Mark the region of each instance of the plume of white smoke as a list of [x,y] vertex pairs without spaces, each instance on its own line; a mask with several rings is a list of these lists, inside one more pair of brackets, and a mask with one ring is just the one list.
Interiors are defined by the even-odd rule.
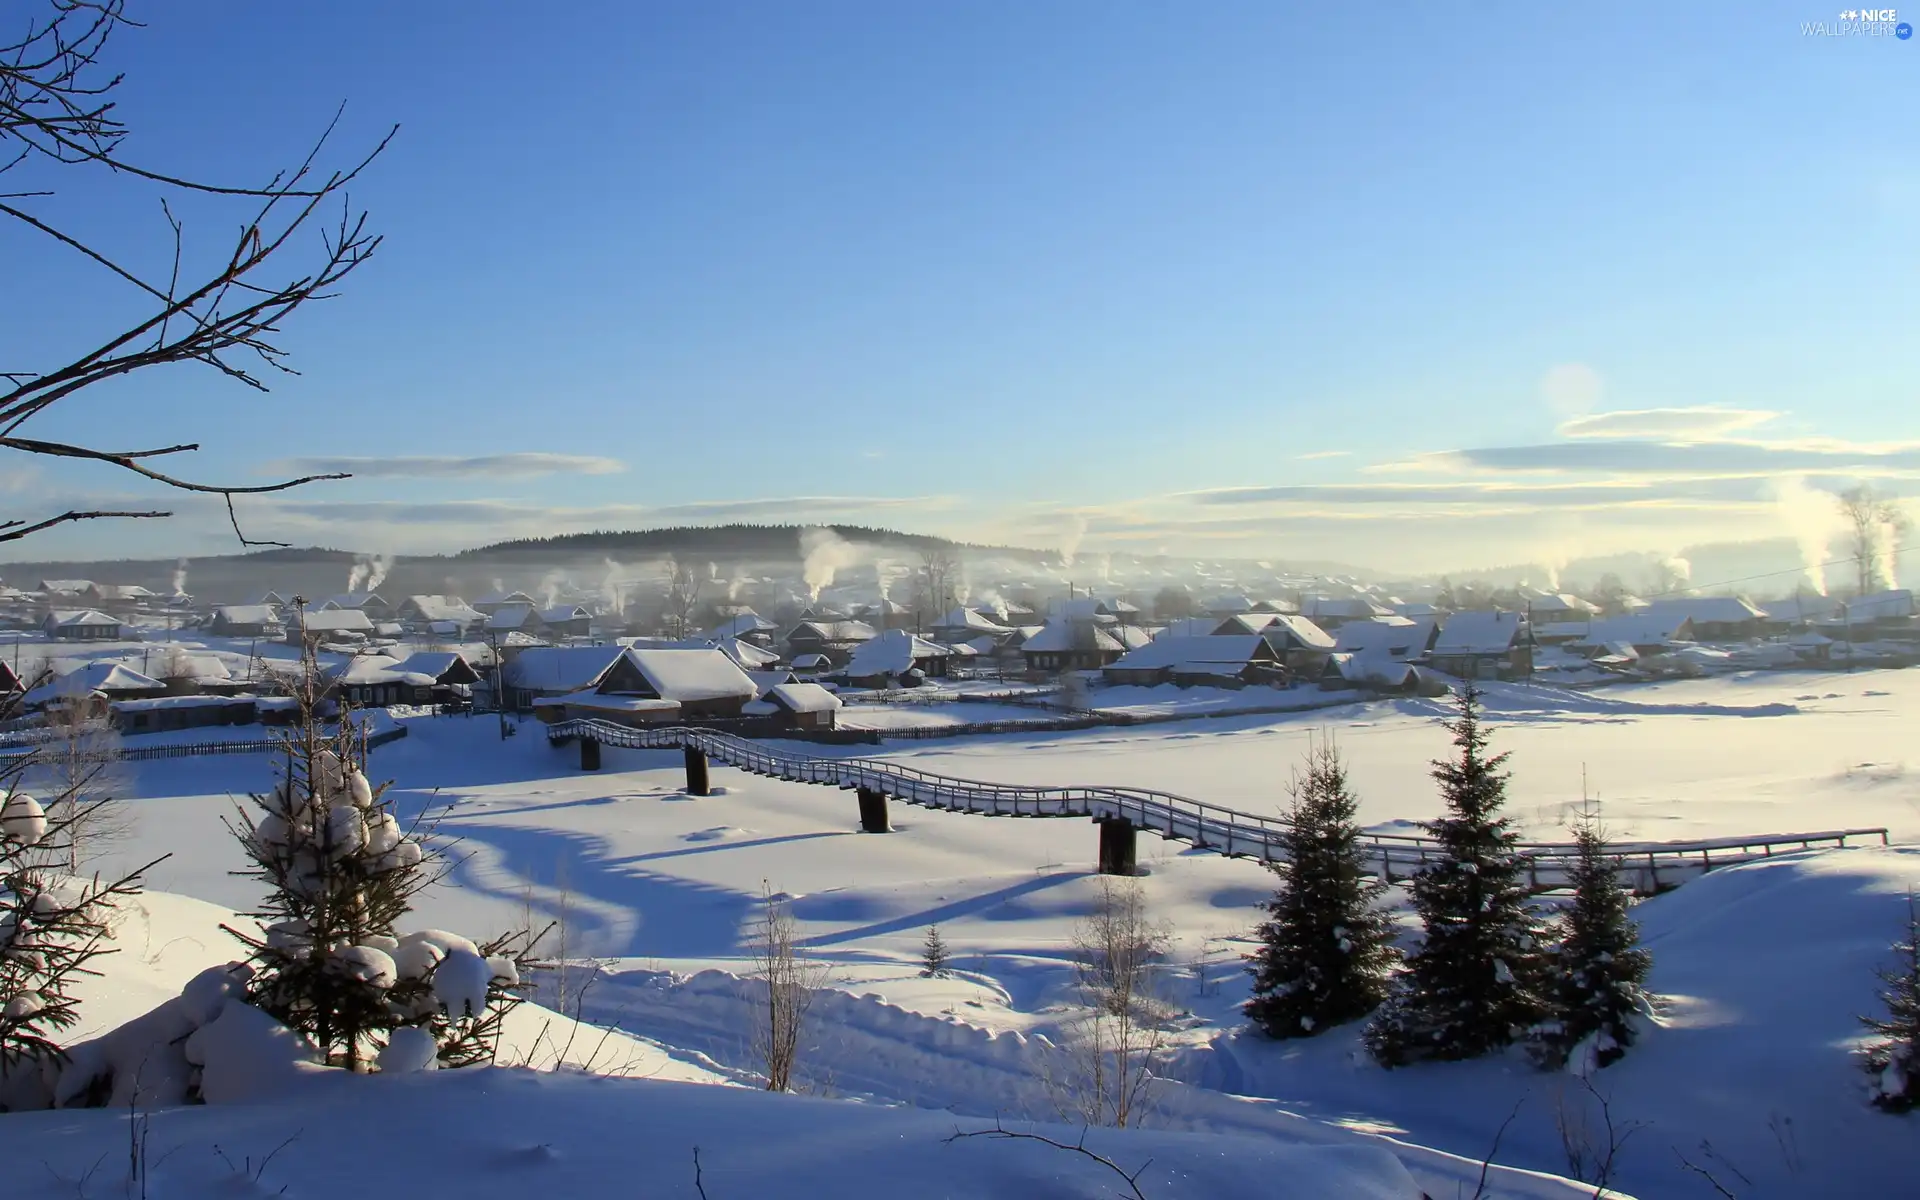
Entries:
[[345,591],[350,594],[360,591],[370,571],[370,565],[364,556],[358,556],[350,569]]
[[177,563],[172,580],[172,590],[174,595],[186,595],[185,591],[188,577],[189,561],[182,557]]
[[1070,568],[1074,565],[1079,549],[1087,530],[1087,523],[1085,518],[1076,514],[1071,517],[1067,534],[1063,537],[1060,550],[1062,567]]
[[978,597],[982,606],[989,607],[999,621],[1005,622],[1009,615],[1008,605],[1004,598],[995,588],[982,589]]
[[1898,586],[1898,569],[1899,529],[1892,521],[1879,521],[1873,527],[1871,535],[1875,550],[1875,576],[1870,582],[1874,590],[1885,590]]
[[389,573],[393,564],[393,560],[391,556],[383,554],[376,554],[369,559],[369,571],[365,584],[366,590],[373,591],[385,580]]
[[617,616],[625,616],[627,597],[620,578],[621,568],[619,563],[607,556],[604,560],[605,571],[601,585],[601,599],[608,612]]
[[736,567],[728,583],[726,593],[728,602],[732,603],[738,600],[741,589],[749,582],[749,578],[742,567]]
[[963,608],[967,606],[972,595],[971,587],[966,564],[962,561],[958,566],[958,581],[950,585],[950,590],[956,605]]
[[1811,487],[1800,476],[1787,476],[1774,481],[1771,488],[1775,499],[1776,513],[1796,543],[1803,570],[1810,586],[1821,596],[1829,594],[1824,565],[1829,557],[1831,541],[1845,529],[1845,520],[1837,510],[1833,495]]
[[1689,560],[1677,554],[1669,554],[1661,560],[1661,564],[1673,577],[1679,585],[1677,590],[1691,592],[1692,567]]
[[501,595],[507,591],[503,578],[499,577],[493,577],[490,582],[491,592],[496,595]]
[[555,569],[546,573],[541,580],[540,594],[544,608],[552,608],[558,605],[561,588],[566,583],[566,576]]
[[801,531],[800,542],[803,580],[807,588],[810,601],[818,601],[821,591],[832,584],[838,572],[859,562],[860,556],[858,549],[830,529],[819,527],[809,527]]

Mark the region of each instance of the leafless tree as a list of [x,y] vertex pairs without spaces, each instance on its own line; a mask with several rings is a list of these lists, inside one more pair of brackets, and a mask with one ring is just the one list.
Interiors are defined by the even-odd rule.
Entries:
[[1866,595],[1892,584],[1897,571],[1898,542],[1911,528],[1911,523],[1899,500],[1879,492],[1867,485],[1861,485],[1840,494],[1836,499],[1840,514],[1847,524],[1849,548],[1856,565],[1858,595]]
[[706,579],[691,564],[681,563],[670,556],[665,562],[664,571],[666,587],[662,620],[669,637],[685,638],[691,635],[694,614],[698,608]]
[[940,620],[954,605],[954,576],[963,568],[959,560],[946,546],[935,546],[922,551],[917,583],[923,623]]
[[81,867],[126,839],[133,829],[130,815],[117,799],[127,784],[120,737],[107,717],[80,704],[49,709],[46,723],[47,739],[35,748],[28,774],[46,799],[49,816],[64,826],[65,869],[77,874]]
[[[393,130],[352,167],[327,172],[317,164],[340,113],[298,163],[253,186],[188,179],[137,162],[121,150],[130,131],[113,98],[122,78],[106,65],[112,37],[121,27],[138,25],[124,15],[124,0],[41,0],[39,13],[0,34],[0,216],[4,226],[69,250],[80,271],[94,271],[135,293],[143,311],[124,324],[109,316],[99,330],[78,339],[90,350],[46,363],[0,362],[0,448],[39,458],[99,462],[179,491],[218,496],[242,545],[282,545],[244,536],[234,509],[235,496],[278,492],[337,475],[312,475],[249,486],[204,483],[161,470],[156,461],[199,449],[197,442],[129,449],[27,436],[21,426],[90,386],[154,367],[195,361],[262,393],[271,371],[294,373],[278,340],[285,321],[309,301],[324,299],[374,252],[380,240],[348,203],[346,188],[392,139]],[[86,207],[61,205],[61,183],[90,174],[156,193],[162,225],[171,241],[171,265],[164,274],[144,272],[82,228]],[[0,542],[18,540],[60,525],[107,518],[157,518],[173,515],[159,509],[78,509],[0,519]],[[232,208],[238,215],[239,234],[207,255],[190,254],[184,223],[174,212],[183,201],[208,209]],[[317,252],[302,261],[304,234],[310,226],[319,232]],[[15,272],[10,272],[9,286],[31,289]]]
[[1169,930],[1151,917],[1140,880],[1101,875],[1095,910],[1076,927],[1073,937],[1074,963],[1085,1012],[1063,1031],[1062,1053],[1048,1081],[1061,1116],[1092,1125],[1123,1127],[1139,1124],[1151,1111],[1153,1079],[1165,1051],[1167,1006],[1162,995],[1162,972],[1170,942]]
[[806,1017],[815,993],[827,984],[828,967],[823,963],[800,957],[797,951],[797,930],[787,900],[763,884],[762,912],[754,933],[753,958],[755,979],[763,985],[761,1017],[755,1037],[755,1053],[765,1067],[767,1090],[781,1092],[793,1091]]
[[1571,1177],[1595,1185],[1594,1200],[1600,1200],[1607,1195],[1617,1172],[1619,1155],[1632,1135],[1645,1127],[1645,1122],[1631,1121],[1617,1124],[1608,1097],[1600,1093],[1585,1076],[1571,1076],[1582,1091],[1583,1095],[1572,1095],[1564,1088],[1555,1097],[1553,1116]]

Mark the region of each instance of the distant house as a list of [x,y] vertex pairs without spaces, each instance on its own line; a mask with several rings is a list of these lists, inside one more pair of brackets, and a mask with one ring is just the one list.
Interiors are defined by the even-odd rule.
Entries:
[[257,605],[269,606],[277,610],[283,610],[290,602],[276,591],[269,590],[256,601]]
[[1523,616],[1516,612],[1458,612],[1446,619],[1429,651],[1430,664],[1434,670],[1463,679],[1515,679],[1528,675],[1532,668],[1532,645]]
[[1696,641],[1691,619],[1682,612],[1641,610],[1627,615],[1602,618],[1590,622],[1585,633],[1567,644],[1568,649],[1591,660],[1614,654],[1622,647],[1630,649],[1633,657],[1649,657],[1668,652],[1676,645]]
[[363,640],[373,632],[374,624],[365,612],[352,609],[336,609],[310,612],[286,626],[285,639],[288,645],[301,644],[303,629],[306,641],[317,644],[333,641]]
[[535,710],[545,720],[554,712],[587,711],[624,713],[627,723],[652,724],[678,716],[689,719],[739,717],[745,704],[757,698],[758,689],[753,680],[717,649],[628,649],[621,652],[587,690],[557,697],[543,697],[535,702]]
[[280,612],[274,606],[263,603],[254,605],[235,605],[216,608],[206,629],[214,635],[235,638],[257,638],[282,635]]
[[[1153,636],[1157,639],[1175,637],[1209,636],[1236,622],[1234,618],[1223,619],[1212,616],[1177,618],[1169,623]],[[1252,632],[1244,626],[1236,625],[1230,632]]]
[[1742,596],[1706,596],[1656,600],[1640,611],[1642,615],[1654,616],[1664,619],[1683,617],[1690,622],[1696,640],[1703,642],[1726,642],[1743,641],[1762,635],[1767,615]]
[[538,646],[520,650],[502,668],[505,706],[511,711],[532,712],[536,698],[571,693],[591,688],[624,651],[620,646],[547,647]]
[[91,583],[81,596],[100,610],[115,613],[131,613],[143,605],[160,600],[158,595],[145,587],[139,585]]
[[1149,643],[1152,638],[1140,627],[1100,623],[1089,620],[1057,620],[1021,642],[1020,651],[1028,671],[1039,675],[1069,670],[1100,670],[1113,663],[1126,653]]
[[946,677],[952,653],[950,648],[926,640],[903,630],[888,630],[857,648],[844,668],[844,675],[851,686],[863,688],[888,688],[900,686],[916,686],[924,677]]
[[930,626],[929,633],[940,641],[950,643],[971,641],[982,636],[998,639],[1005,636],[1009,631],[1007,627],[973,610],[963,607],[957,607]]
[[95,585],[93,581],[84,579],[40,579],[34,590],[43,594],[49,604],[64,604],[70,607],[77,606],[83,601],[90,601],[95,594]]
[[1161,637],[1128,652],[1103,669],[1103,677],[1110,684],[1200,686],[1239,688],[1256,682],[1277,685],[1286,682],[1287,673],[1276,649],[1258,634]]
[[842,702],[834,693],[815,683],[800,682],[779,684],[766,691],[762,697],[746,706],[750,715],[764,715],[781,717],[792,728],[811,730],[829,730],[835,728]]
[[479,679],[478,672],[457,652],[418,652],[402,660],[380,655],[365,655],[352,659],[334,674],[330,687],[336,697],[360,708],[403,704],[447,704],[463,700]]
[[369,591],[357,591],[331,596],[317,606],[324,611],[345,610],[364,612],[371,621],[376,623],[393,619],[394,608],[377,593]]
[[472,607],[484,614],[491,616],[501,608],[515,605],[533,609],[537,607],[537,602],[534,597],[519,591],[496,591],[484,595],[472,601]]
[[1350,621],[1372,620],[1380,617],[1396,615],[1390,607],[1363,596],[1339,596],[1311,595],[1303,598],[1299,614],[1325,630],[1333,630]]
[[816,674],[832,670],[834,664],[824,654],[816,653],[795,655],[791,662],[791,668],[797,674]]
[[250,725],[259,720],[258,699],[250,696],[193,695],[176,695],[156,697],[123,699],[107,702],[108,713],[118,733],[136,734],[201,727]]
[[486,619],[485,615],[458,596],[433,594],[429,595],[409,595],[400,603],[395,614],[398,619],[431,629],[443,623],[448,624],[463,632],[483,624]]
[[164,683],[118,662],[107,660],[95,660],[59,674],[24,694],[22,704],[29,712],[54,708],[73,711],[90,716],[106,716],[111,701],[161,696],[167,691]]
[[770,645],[773,634],[777,633],[778,626],[748,608],[729,617],[705,635],[710,640],[718,642],[727,639],[738,639],[762,646]]
[[790,658],[812,653],[823,654],[837,665],[846,664],[857,647],[879,636],[879,631],[868,623],[851,620],[804,620],[788,632],[784,638]]
[[1264,620],[1264,624],[1258,626],[1258,632],[1279,654],[1280,659],[1295,676],[1310,679],[1316,677],[1336,647],[1335,637],[1312,619],[1302,615],[1280,614],[1249,614],[1238,619],[1243,621]]
[[1400,618],[1350,622],[1342,624],[1335,637],[1334,654],[1355,654],[1392,660],[1410,660],[1422,657],[1430,651],[1439,633],[1439,621],[1432,616],[1420,619]]
[[511,604],[497,607],[488,613],[485,625],[486,631],[491,634],[520,633],[537,638],[544,630],[534,604]]
[[50,639],[72,641],[111,641],[119,639],[121,626],[118,619],[94,609],[77,610],[55,610],[49,613],[43,623],[43,630]]
[[539,625],[550,638],[563,639],[589,636],[592,623],[592,614],[584,607],[572,605],[562,605],[541,610],[538,614]]

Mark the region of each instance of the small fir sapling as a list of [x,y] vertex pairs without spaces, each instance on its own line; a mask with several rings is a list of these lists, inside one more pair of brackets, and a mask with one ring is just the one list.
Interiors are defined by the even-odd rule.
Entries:
[[1873,1036],[1862,1050],[1862,1065],[1868,1075],[1871,1103],[1886,1111],[1905,1112],[1920,1104],[1920,916],[1909,894],[1905,936],[1894,944],[1895,964],[1877,971],[1883,987],[1879,995],[1887,1016],[1860,1018]]
[[1617,877],[1617,867],[1595,815],[1589,810],[1574,828],[1576,853],[1572,870],[1572,901],[1558,923],[1558,943],[1549,965],[1548,999],[1553,1013],[1532,1032],[1530,1048],[1541,1065],[1557,1068],[1573,1060],[1582,1075],[1589,1068],[1604,1068],[1622,1057],[1635,1040],[1637,1020],[1652,1011],[1644,983],[1652,965],[1651,953],[1639,943],[1638,928],[1630,913],[1631,897]]
[[930,978],[943,978],[947,976],[950,959],[949,949],[941,935],[937,924],[929,924],[922,948],[922,976]]

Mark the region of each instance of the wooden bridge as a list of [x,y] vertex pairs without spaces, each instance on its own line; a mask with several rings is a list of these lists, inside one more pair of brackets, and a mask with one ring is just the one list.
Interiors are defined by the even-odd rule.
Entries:
[[[1248,813],[1163,791],[1125,787],[1038,787],[1009,785],[938,775],[885,759],[814,756],[721,732],[690,727],[633,728],[595,719],[575,719],[548,726],[547,735],[554,746],[578,739],[582,770],[598,770],[603,745],[639,749],[681,749],[689,795],[709,795],[709,764],[716,761],[756,775],[856,791],[862,831],[889,832],[888,799],[936,809],[1002,817],[1091,819],[1099,830],[1098,870],[1106,874],[1135,874],[1137,832],[1143,830],[1225,856],[1251,858],[1266,863],[1284,861],[1285,819]],[[1630,888],[1643,895],[1665,890],[1712,869],[1801,850],[1874,840],[1887,845],[1888,830],[1873,828],[1670,842],[1619,842],[1609,848]],[[1389,882],[1407,877],[1444,854],[1437,840],[1423,835],[1363,833],[1374,868]],[[1548,891],[1568,885],[1577,851],[1571,843],[1521,843],[1533,890]]]

